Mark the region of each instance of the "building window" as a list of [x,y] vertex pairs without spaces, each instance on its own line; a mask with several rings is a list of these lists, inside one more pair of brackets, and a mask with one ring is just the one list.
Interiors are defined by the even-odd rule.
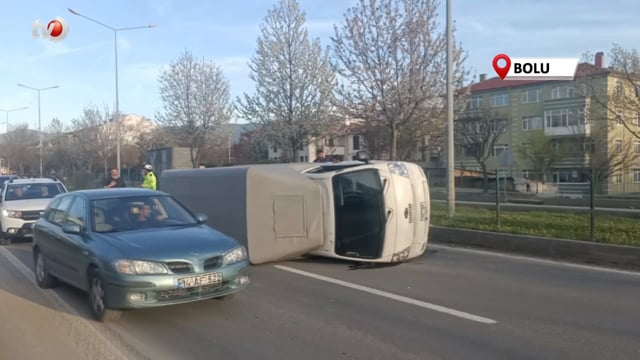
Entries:
[[353,138],[353,149],[356,150],[360,150],[360,136],[358,135],[354,135]]
[[640,140],[635,140],[633,144],[634,144],[634,149],[635,153],[636,153],[640,154]]
[[502,94],[498,95],[495,95],[491,96],[491,107],[505,107],[509,105],[509,98],[508,94]]
[[621,80],[617,80],[616,82],[615,89],[615,96],[620,97],[624,96],[624,86],[622,81]]
[[640,169],[634,169],[633,172],[633,182],[636,183],[640,183]]
[[635,126],[640,126],[640,110],[638,113],[637,111],[634,117],[632,117],[631,124]]
[[618,111],[615,116],[616,120],[616,125],[619,126],[623,125],[624,120],[622,112]]
[[523,90],[521,97],[521,101],[523,104],[530,103],[536,103],[541,101],[542,94],[542,90],[540,89],[530,89],[528,90]]
[[587,123],[584,109],[577,109],[567,109],[553,110],[545,111],[545,127],[564,127],[581,125]]
[[574,87],[568,86],[558,86],[553,88],[552,87],[551,95],[551,100],[560,99],[574,97],[576,96],[576,90]]
[[525,130],[533,130],[542,129],[543,125],[542,117],[536,116],[523,116],[522,119],[522,129]]
[[494,145],[493,152],[493,156],[499,156],[500,154],[508,149],[508,145],[506,144],[496,144],[498,145]]
[[273,146],[273,147],[272,149],[275,154],[276,152],[277,154],[278,150],[277,146]]
[[527,169],[521,171],[521,173],[523,178],[528,179],[530,178],[530,170],[525,170]]
[[615,139],[614,142],[614,151],[617,153],[622,153],[623,151],[623,140],[621,139]]
[[618,172],[617,172],[612,175],[612,180],[613,184],[621,184],[622,182],[622,173]]
[[330,147],[334,147],[334,139],[332,138],[326,138],[325,141],[325,145]]
[[483,100],[483,96],[472,96],[469,101],[470,110],[471,109],[477,109],[482,108],[484,107]]

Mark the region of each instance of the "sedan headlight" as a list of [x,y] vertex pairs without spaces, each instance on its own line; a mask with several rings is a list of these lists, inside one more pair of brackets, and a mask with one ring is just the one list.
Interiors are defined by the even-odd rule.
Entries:
[[168,273],[168,269],[161,263],[145,261],[133,260],[119,260],[114,262],[114,267],[119,273],[133,275],[163,274]]
[[388,164],[389,169],[392,174],[401,176],[409,178],[409,172],[405,164],[401,162],[393,162]]
[[226,253],[223,258],[223,264],[226,265],[232,264],[247,259],[247,251],[245,247],[241,245]]
[[21,218],[22,217],[22,213],[21,211],[11,210],[3,210],[2,212],[5,217],[17,218]]

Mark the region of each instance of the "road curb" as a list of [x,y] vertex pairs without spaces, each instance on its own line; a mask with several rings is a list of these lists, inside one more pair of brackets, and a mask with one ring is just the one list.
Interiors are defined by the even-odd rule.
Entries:
[[431,226],[429,234],[429,241],[438,244],[445,244],[485,249],[543,258],[610,267],[619,269],[632,270],[640,270],[640,247],[594,243],[582,241],[509,234],[447,227]]

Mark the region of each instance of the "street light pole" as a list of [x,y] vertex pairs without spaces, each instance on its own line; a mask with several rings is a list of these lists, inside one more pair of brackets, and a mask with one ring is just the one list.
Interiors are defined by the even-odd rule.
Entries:
[[[24,107],[13,109],[0,109],[1,112],[5,112],[6,117],[5,120],[6,130],[5,137],[6,137],[5,141],[8,141],[9,131],[9,113],[11,112],[20,111],[28,109],[28,107]],[[7,155],[7,168],[10,172],[10,165],[8,153]]]
[[69,8],[68,11],[75,15],[79,16],[113,31],[114,35],[114,44],[115,66],[115,106],[114,115],[116,130],[116,149],[117,167],[120,172],[121,170],[121,132],[120,125],[119,102],[119,87],[118,64],[118,49],[117,36],[118,32],[123,31],[158,27],[156,24],[152,24],[143,26],[139,26],[120,28],[116,28],[108,25],[82,14],[76,10]]
[[447,74],[447,158],[447,189],[448,211],[448,217],[455,217],[455,159],[453,101],[453,45],[452,22],[452,13],[451,6],[452,0],[447,0],[446,5],[446,12],[447,22],[446,26],[447,40],[447,64],[446,68]]
[[18,86],[32,90],[37,92],[38,100],[38,119],[39,141],[39,153],[40,161],[39,168],[39,176],[42,177],[43,175],[43,136],[41,118],[41,103],[40,101],[41,97],[40,95],[41,91],[52,89],[56,89],[60,87],[57,85],[49,87],[43,88],[38,88],[27,86],[22,84],[18,84]]

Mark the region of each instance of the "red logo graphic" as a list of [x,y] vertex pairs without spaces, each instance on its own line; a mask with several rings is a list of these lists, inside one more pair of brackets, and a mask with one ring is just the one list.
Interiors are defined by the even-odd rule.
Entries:
[[41,37],[56,42],[63,40],[67,36],[69,28],[65,20],[59,16],[55,19],[50,21],[46,24],[41,23],[40,20],[34,20],[33,25],[32,33],[33,37],[37,39]]
[[[493,67],[495,71],[501,79],[504,79],[507,75],[510,69],[511,65],[511,60],[509,56],[505,54],[499,54],[494,57],[493,62]],[[505,61],[505,65],[504,67],[500,67],[498,63],[501,59]]]

